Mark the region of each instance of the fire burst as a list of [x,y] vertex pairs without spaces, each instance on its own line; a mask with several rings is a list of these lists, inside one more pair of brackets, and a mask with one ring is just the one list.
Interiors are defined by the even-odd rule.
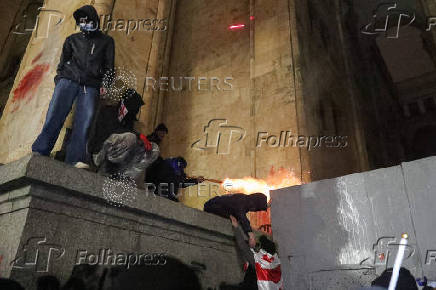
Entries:
[[300,185],[302,183],[300,178],[298,178],[293,170],[289,170],[282,167],[275,171],[273,166],[266,179],[258,179],[250,177],[245,177],[241,179],[234,179],[226,178],[222,184],[223,189],[230,193],[239,193],[250,194],[258,192],[264,193],[267,197],[269,202],[270,198],[270,190],[274,190],[277,189],[296,185]]

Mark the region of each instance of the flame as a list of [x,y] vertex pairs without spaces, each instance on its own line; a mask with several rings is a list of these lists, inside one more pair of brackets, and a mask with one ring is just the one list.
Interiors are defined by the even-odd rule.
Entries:
[[245,177],[241,179],[234,179],[226,178],[222,184],[223,189],[229,193],[233,193],[237,192],[239,193],[250,194],[258,192],[264,193],[267,197],[269,202],[270,198],[270,190],[273,190],[286,187],[302,184],[301,179],[297,177],[294,171],[286,169],[282,167],[275,171],[273,166],[266,179],[258,179],[251,177]]

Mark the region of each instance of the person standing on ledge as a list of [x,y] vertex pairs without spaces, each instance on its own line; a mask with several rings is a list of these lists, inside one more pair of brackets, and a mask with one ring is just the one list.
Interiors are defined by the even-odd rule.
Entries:
[[88,168],[87,159],[88,161],[87,147],[88,131],[94,116],[97,98],[99,94],[105,94],[106,89],[102,87],[102,81],[105,74],[114,68],[114,51],[115,47],[113,38],[102,33],[99,28],[99,19],[96,9],[90,5],[85,5],[74,12],[73,16],[76,22],[80,27],[81,32],[73,34],[66,38],[63,48],[55,79],[55,89],[47,113],[45,122],[42,131],[32,146],[32,151],[47,156],[51,153],[67,116],[71,110],[74,101],[76,101],[76,108],[71,136],[67,145],[65,162],[73,165],[78,168]]
[[238,221],[244,231],[248,236],[249,247],[254,248],[256,244],[256,240],[249,221],[246,215],[249,212],[262,211],[266,211],[268,206],[267,201],[267,196],[262,193],[256,193],[248,195],[240,193],[233,194],[228,194],[220,196],[217,196],[211,199],[204,204],[204,212],[212,213],[225,218],[230,218],[231,215]]

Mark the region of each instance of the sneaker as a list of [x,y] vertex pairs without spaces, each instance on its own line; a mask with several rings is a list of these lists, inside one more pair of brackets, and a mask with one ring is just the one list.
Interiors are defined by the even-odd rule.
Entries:
[[74,166],[75,168],[84,169],[89,169],[90,166],[87,164],[83,162],[78,162],[77,163],[76,162]]

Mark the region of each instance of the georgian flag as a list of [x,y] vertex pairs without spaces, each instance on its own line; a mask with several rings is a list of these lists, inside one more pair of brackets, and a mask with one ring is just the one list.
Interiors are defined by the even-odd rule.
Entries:
[[119,108],[118,115],[118,119],[120,123],[124,118],[127,115],[128,111],[123,101],[124,100],[121,100],[121,104]]
[[254,255],[256,272],[257,278],[258,290],[282,290],[282,282],[280,261],[277,254],[272,255],[268,253],[262,249],[257,253],[252,249],[251,249]]

